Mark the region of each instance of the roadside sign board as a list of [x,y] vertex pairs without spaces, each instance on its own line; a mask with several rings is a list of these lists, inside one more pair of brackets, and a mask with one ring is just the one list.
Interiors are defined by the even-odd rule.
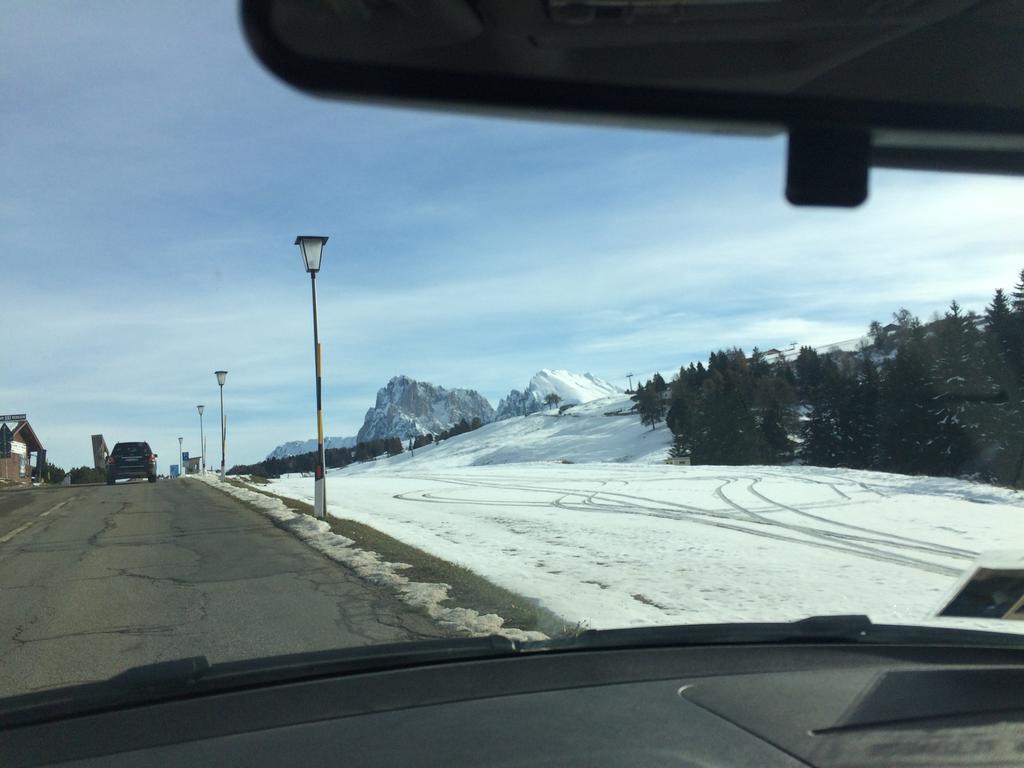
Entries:
[[8,415],[0,415],[0,422],[13,422],[26,421],[27,419],[26,414],[10,414]]
[[174,478],[179,476],[179,465],[173,464],[169,466],[170,477]]
[[12,432],[6,424],[2,424],[0,427],[0,458],[10,458],[11,454],[11,446]]
[[183,452],[182,454],[182,458],[183,462],[187,462],[189,459],[189,452]]

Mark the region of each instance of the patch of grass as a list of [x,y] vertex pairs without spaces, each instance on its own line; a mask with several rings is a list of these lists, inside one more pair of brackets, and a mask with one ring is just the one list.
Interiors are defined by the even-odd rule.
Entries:
[[[377,553],[385,561],[409,564],[410,568],[402,570],[402,574],[412,581],[449,584],[447,606],[473,609],[482,614],[493,613],[503,617],[505,627],[540,631],[553,638],[576,634],[578,627],[569,625],[560,617],[525,597],[495,584],[468,569],[437,557],[387,535],[368,525],[351,520],[329,517],[328,521],[333,532],[351,539],[357,548]],[[310,504],[260,489],[253,488],[239,480],[227,480],[233,484],[278,499],[293,511],[313,516],[313,508]]]

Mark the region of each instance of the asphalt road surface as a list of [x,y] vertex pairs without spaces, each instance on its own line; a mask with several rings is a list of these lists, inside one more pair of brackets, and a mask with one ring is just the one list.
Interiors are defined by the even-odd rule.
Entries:
[[132,666],[204,654],[211,663],[312,650],[439,637],[445,634],[425,616],[312,549],[229,496],[198,482],[182,480],[0,492],[0,697],[57,686],[104,679]]

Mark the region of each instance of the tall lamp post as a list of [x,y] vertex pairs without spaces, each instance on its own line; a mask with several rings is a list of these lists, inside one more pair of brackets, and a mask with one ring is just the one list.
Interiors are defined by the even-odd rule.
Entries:
[[200,420],[201,434],[201,460],[202,474],[205,475],[206,468],[205,457],[205,439],[203,429],[203,419],[202,419],[205,406],[203,405],[196,405]]
[[326,519],[325,478],[325,457],[322,406],[322,383],[321,352],[318,331],[316,284],[316,276],[320,268],[324,245],[329,238],[323,236],[297,236],[295,243],[300,247],[306,270],[310,275],[312,291],[313,326],[316,393],[317,445],[317,462],[315,470],[314,505],[314,513],[317,518]]
[[220,409],[221,431],[221,439],[222,455],[220,471],[220,479],[223,480],[225,473],[225,451],[226,441],[225,422],[223,402],[223,389],[227,371],[216,371],[215,374],[220,390]]
[[179,437],[179,464],[180,472],[179,476],[185,476],[185,470],[183,462],[183,458],[182,447],[183,437]]

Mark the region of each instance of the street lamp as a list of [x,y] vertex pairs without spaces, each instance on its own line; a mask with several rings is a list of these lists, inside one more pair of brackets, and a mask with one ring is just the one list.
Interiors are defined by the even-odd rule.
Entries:
[[184,466],[183,459],[182,447],[183,437],[178,437],[179,443],[179,458],[180,476],[185,476],[185,470]]
[[227,371],[216,371],[215,374],[220,390],[221,437],[222,455],[220,474],[220,479],[223,480],[225,473],[225,453],[226,437],[225,428],[226,426],[224,414],[223,399],[223,389]]
[[323,236],[298,236],[294,243],[300,247],[306,270],[311,276],[312,296],[316,398],[317,436],[318,443],[314,493],[314,515],[321,519],[326,519],[325,478],[325,458],[322,411],[322,383],[321,352],[318,331],[316,288],[316,275],[320,268],[324,245],[329,238]]
[[202,474],[205,476],[206,465],[205,460],[205,439],[203,429],[203,419],[202,419],[205,406],[203,405],[196,405],[200,420],[201,432],[201,458]]

